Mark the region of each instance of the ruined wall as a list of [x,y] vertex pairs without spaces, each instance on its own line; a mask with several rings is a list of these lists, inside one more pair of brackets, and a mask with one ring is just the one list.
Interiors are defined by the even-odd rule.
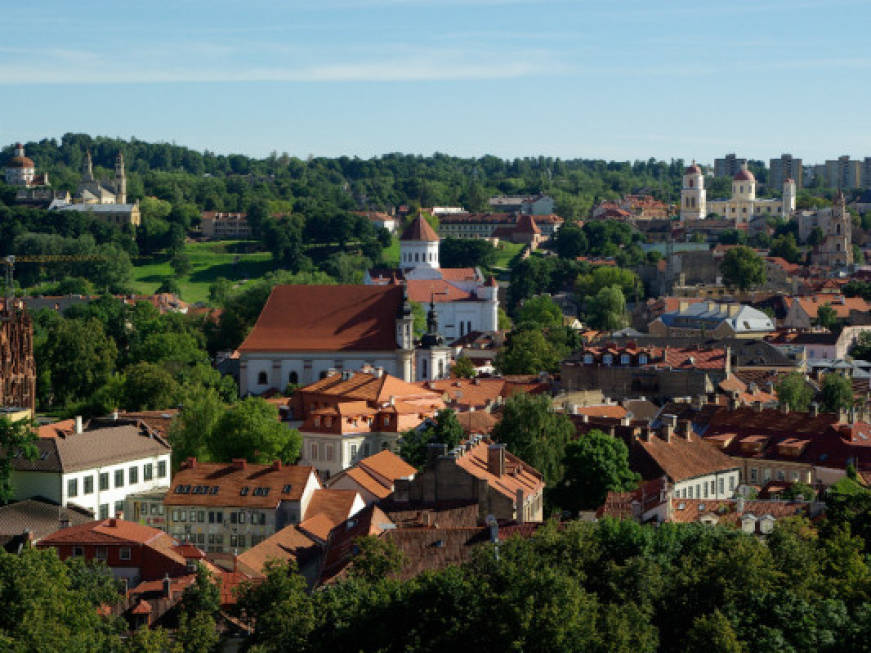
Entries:
[[28,408],[35,412],[36,376],[36,369],[33,351],[33,330],[30,315],[26,311],[13,309],[0,311],[0,406],[12,406]]

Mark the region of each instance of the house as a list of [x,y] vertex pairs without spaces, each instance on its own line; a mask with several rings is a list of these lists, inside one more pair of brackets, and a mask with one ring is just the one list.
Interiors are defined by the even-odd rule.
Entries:
[[358,492],[367,505],[387,498],[393,493],[395,481],[399,479],[413,480],[417,470],[397,455],[387,450],[383,450],[373,455],[359,460],[355,466],[344,470],[331,478],[327,484],[329,488],[351,490]]
[[664,313],[648,325],[649,333],[654,336],[695,336],[704,334],[710,337],[719,339],[730,338],[759,338],[775,330],[773,320],[761,311],[745,305],[737,304],[722,304],[712,301],[694,303],[680,302],[678,310]]
[[488,200],[488,204],[495,210],[506,211],[510,213],[514,213],[536,215],[545,215],[553,213],[555,203],[552,197],[542,194],[527,196],[500,196],[492,197]]
[[304,519],[313,496],[321,487],[314,468],[306,466],[284,465],[278,460],[271,465],[253,464],[241,459],[228,463],[205,463],[189,458],[174,477],[172,486],[164,498],[167,532],[181,540],[204,546],[211,552],[226,552],[241,551],[262,541],[288,524],[296,524]]
[[0,548],[5,548],[8,553],[17,553],[23,548],[39,541],[45,537],[66,526],[74,526],[92,521],[94,517],[93,513],[73,505],[65,506],[37,497],[0,506]]
[[393,215],[379,211],[355,211],[354,214],[366,217],[376,229],[385,229],[392,234],[395,232],[397,227],[396,220]]
[[298,525],[288,525],[254,546],[238,555],[237,560],[239,568],[254,577],[264,576],[267,562],[271,560],[282,562],[295,561],[298,572],[306,578],[310,587],[316,582],[321,553],[321,543]]
[[62,528],[47,536],[37,543],[38,548],[54,548],[62,561],[72,557],[80,557],[87,561],[102,561],[110,568],[116,578],[125,579],[132,586],[143,580],[157,580],[189,573],[186,557],[179,551],[179,543],[161,530],[115,518],[110,518]]
[[[18,500],[34,497],[43,497],[64,506],[72,504],[90,511],[102,520],[123,512],[127,495],[169,486],[171,448],[167,441],[141,422],[113,423],[109,425],[84,428],[81,418],[75,418],[72,428],[57,429],[54,436],[38,438],[35,444],[37,451],[35,459],[29,460],[18,452],[13,453],[11,480],[14,488],[13,499]],[[43,428],[40,435],[49,434],[50,425]]]
[[508,212],[484,213],[474,213],[465,212],[439,216],[439,231],[442,237],[463,238],[481,238],[488,239],[501,238],[514,242],[522,242],[515,239],[515,231],[522,219],[531,219],[540,231],[543,240],[550,238],[560,229],[564,222],[563,218],[552,213],[532,215],[528,214],[517,214]]
[[630,468],[647,480],[665,477],[668,481],[675,497],[723,499],[732,497],[741,483],[740,466],[732,459],[693,432],[691,421],[678,419],[676,415],[666,414],[660,416],[658,429],[641,427],[640,434],[634,437],[631,444],[629,458]]
[[335,370],[339,371],[358,369],[367,364],[407,381],[413,380],[413,317],[411,305],[403,287],[398,285],[378,286],[339,285],[331,286],[309,285],[279,285],[274,288],[254,326],[240,347],[239,380],[241,394],[261,394],[270,389],[282,390],[289,384],[309,384]]
[[290,402],[294,420],[302,420],[299,429],[303,436],[302,464],[314,466],[326,479],[384,449],[396,450],[401,433],[416,427],[423,421],[436,415],[445,405],[440,394],[415,384],[409,384],[380,370],[365,367],[366,371],[333,374],[296,391]]
[[871,310],[871,303],[860,297],[846,297],[839,293],[831,293],[825,292],[805,296],[787,297],[783,299],[787,307],[787,313],[782,326],[787,329],[810,329],[817,322],[819,309],[824,306],[830,307],[834,312],[836,318],[847,324],[868,324],[867,316]]
[[706,345],[686,346],[668,346],[640,345],[632,339],[622,344],[612,342],[587,346],[561,363],[561,385],[567,392],[599,390],[606,396],[618,400],[643,396],[654,399],[664,399],[676,396],[694,396],[714,392],[717,384],[728,376],[731,370],[731,355],[728,347]]
[[201,215],[201,229],[204,237],[211,240],[232,239],[247,239],[251,237],[251,231],[247,219],[247,214],[243,212],[230,212],[204,211]]
[[427,464],[412,480],[396,480],[393,501],[396,505],[436,505],[453,502],[473,502],[478,505],[479,519],[482,524],[488,515],[492,515],[498,520],[543,521],[543,493],[545,484],[541,474],[508,451],[504,444],[492,443],[490,440],[474,437],[450,452],[444,444],[429,444]]

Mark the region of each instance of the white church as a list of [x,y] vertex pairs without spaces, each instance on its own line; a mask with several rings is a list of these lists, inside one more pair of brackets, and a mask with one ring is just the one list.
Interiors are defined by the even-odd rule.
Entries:
[[681,194],[681,205],[680,214],[681,220],[702,220],[713,214],[734,222],[736,226],[747,224],[754,218],[771,216],[788,218],[796,211],[796,184],[792,178],[784,180],[781,198],[756,198],[757,184],[755,177],[745,163],[733,178],[731,199],[707,200],[703,171],[694,161],[684,172]]
[[485,279],[478,268],[441,268],[439,260],[440,237],[423,217],[417,217],[405,230],[400,238],[400,269],[388,270],[371,270],[365,275],[364,282],[368,285],[385,285],[406,282],[409,300],[425,306],[434,305],[440,333],[449,343],[472,332],[487,332],[498,330],[498,285],[494,278]]

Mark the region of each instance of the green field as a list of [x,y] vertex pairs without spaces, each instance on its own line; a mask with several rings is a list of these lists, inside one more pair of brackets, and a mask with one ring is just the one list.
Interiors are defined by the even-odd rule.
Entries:
[[[219,276],[243,284],[248,281],[258,279],[271,269],[271,255],[267,252],[246,253],[248,246],[256,244],[243,241],[213,241],[215,242],[186,243],[185,252],[189,257],[192,265],[192,273],[178,279],[184,301],[191,303],[207,301],[209,287]],[[138,294],[153,294],[164,280],[174,276],[168,257],[158,256],[151,261],[135,265],[132,286]]]
[[510,263],[514,257],[518,255],[524,246],[522,243],[513,243],[502,240],[497,248],[497,255],[491,270],[495,273],[503,272],[508,269]]

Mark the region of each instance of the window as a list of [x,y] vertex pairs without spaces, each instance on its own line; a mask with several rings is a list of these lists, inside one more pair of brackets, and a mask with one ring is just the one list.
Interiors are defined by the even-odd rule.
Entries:
[[128,470],[128,483],[131,485],[138,483],[138,467],[132,465]]
[[119,488],[124,486],[124,469],[115,470],[114,477],[114,487]]
[[236,547],[243,548],[245,547],[246,537],[245,535],[230,535],[230,547]]
[[196,522],[196,511],[194,510],[190,510],[189,515],[189,521],[192,523]]
[[627,354],[622,354],[620,358],[621,365],[625,365],[623,366],[629,365],[630,361],[630,356]]
[[257,382],[260,385],[264,385],[268,384],[268,377],[266,371],[262,371],[258,373]]
[[79,546],[74,546],[73,549],[72,555],[78,557],[83,557],[84,555],[84,551],[83,547]]
[[119,547],[119,560],[131,560],[131,547]]
[[333,459],[333,446],[331,445],[327,445],[326,448],[326,460],[328,461],[332,461]]
[[93,476],[86,476],[83,480],[83,494],[92,494],[94,490],[94,480]]
[[608,366],[612,365],[613,360],[613,356],[610,354],[605,354],[603,357],[603,363]]
[[691,485],[688,489],[688,498],[692,499],[693,497],[694,499],[694,489]]
[[777,480],[781,481],[785,480],[785,474],[783,470],[778,470],[776,474],[777,478]]
[[143,466],[143,480],[148,481],[152,480],[153,476],[153,463],[148,463]]
[[205,511],[198,511],[197,514],[197,521],[201,523],[205,523],[206,515]]
[[704,482],[702,485],[704,497],[706,500],[709,496],[709,487],[707,482]]
[[639,357],[638,362],[639,360],[639,365],[643,365],[647,364],[648,360],[648,358],[646,354],[640,354]]
[[109,475],[107,472],[99,473],[99,487],[100,491],[109,489]]
[[718,490],[721,495],[725,492],[724,485],[724,479],[719,477],[718,482]]
[[231,512],[230,515],[230,523],[233,524],[237,524],[238,520],[238,514],[235,512]]
[[289,375],[289,383],[292,384],[298,384],[298,378],[299,380],[298,373],[295,371],[291,371]]
[[247,517],[245,512],[239,512],[238,515],[238,523],[241,524],[245,524],[246,522]]
[[589,354],[585,354],[583,359],[584,363],[588,365],[593,363],[593,355],[588,353]]
[[95,550],[95,558],[99,560],[106,560],[108,556],[107,547],[98,546]]
[[162,478],[166,477],[167,470],[167,466],[166,461],[158,461],[158,469],[157,474],[158,478]]
[[794,471],[790,472],[790,477],[792,482],[796,482],[799,480],[799,476],[798,472]]
[[310,447],[311,453],[311,459],[313,460],[317,460],[318,458],[318,447],[317,443],[312,443]]
[[68,484],[67,493],[68,497],[76,497],[78,494],[78,480],[74,478],[68,480]]
[[734,475],[733,475],[729,477],[729,490],[730,492],[734,491],[736,483],[736,479]]
[[351,444],[349,448],[350,450],[350,459],[353,461],[357,456],[357,450],[358,448],[356,444]]
[[756,469],[755,467],[750,469],[750,478],[751,482],[756,482],[757,480],[757,467]]
[[223,546],[223,534],[208,534],[208,543],[211,545],[218,545]]
[[426,359],[422,359],[421,364],[421,378],[423,379],[427,379],[428,375],[427,365],[427,361]]
[[108,518],[109,514],[109,504],[101,504],[99,507],[99,519],[103,520]]

